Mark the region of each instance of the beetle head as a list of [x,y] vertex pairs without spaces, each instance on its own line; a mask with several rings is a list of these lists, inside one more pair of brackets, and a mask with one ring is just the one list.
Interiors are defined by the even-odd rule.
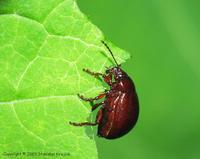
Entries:
[[126,73],[120,68],[120,64],[119,66],[114,67],[106,70],[106,74],[109,74],[114,76],[115,81],[119,81],[126,77]]
[[121,65],[118,64],[111,50],[108,46],[104,41],[100,41],[103,43],[110,53],[116,65],[116,66],[111,68],[107,68],[106,73],[106,74],[114,76],[115,81],[119,81],[128,76],[127,75],[121,68]]

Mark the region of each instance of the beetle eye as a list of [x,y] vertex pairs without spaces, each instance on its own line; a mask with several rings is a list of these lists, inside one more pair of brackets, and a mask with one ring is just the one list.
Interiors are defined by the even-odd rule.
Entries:
[[106,72],[106,74],[109,74],[109,69],[107,69]]

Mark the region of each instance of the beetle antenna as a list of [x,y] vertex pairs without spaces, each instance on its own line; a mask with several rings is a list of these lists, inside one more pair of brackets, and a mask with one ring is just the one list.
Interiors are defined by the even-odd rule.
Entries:
[[117,66],[119,66],[111,50],[106,43],[102,40],[101,42],[103,43],[110,53],[114,60]]

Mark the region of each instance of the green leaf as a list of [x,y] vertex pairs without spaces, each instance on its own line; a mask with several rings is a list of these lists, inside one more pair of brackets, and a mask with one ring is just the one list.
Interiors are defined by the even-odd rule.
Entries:
[[[92,71],[105,72],[105,66],[114,66],[113,61],[109,53],[100,41],[105,40],[103,35],[99,29],[89,21],[87,17],[81,13],[74,0],[4,0],[0,2],[0,158],[9,158],[5,152],[32,152],[69,153],[71,154],[62,158],[76,159],[93,159],[97,158],[97,152],[95,142],[85,132],[85,127],[74,127],[68,124],[71,121],[79,122],[88,120],[91,111],[91,107],[88,103],[82,102],[77,96],[77,92],[89,96],[94,96],[105,89],[102,83],[82,71],[83,68],[90,68]],[[113,51],[116,58],[120,64],[129,58],[129,54],[118,48],[109,42],[108,43]],[[34,158],[27,153],[17,157],[21,158]],[[54,154],[54,158],[61,158],[63,157]],[[40,156],[39,154],[38,158],[45,158],[50,156]],[[94,136],[97,132],[92,132]]]

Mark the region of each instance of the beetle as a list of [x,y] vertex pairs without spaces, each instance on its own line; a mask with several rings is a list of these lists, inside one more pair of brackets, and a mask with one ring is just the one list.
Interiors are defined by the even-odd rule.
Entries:
[[93,111],[100,106],[103,106],[99,110],[94,123],[90,122],[83,122],[79,123],[73,122],[68,122],[74,126],[94,126],[98,125],[98,136],[103,137],[107,139],[113,139],[118,138],[126,134],[133,128],[136,123],[138,119],[139,111],[139,103],[138,98],[134,84],[132,80],[125,71],[122,70],[121,65],[118,64],[111,50],[103,40],[102,42],[108,50],[112,56],[113,59],[116,65],[115,67],[109,68],[105,71],[105,74],[92,72],[88,69],[82,69],[87,73],[95,77],[101,77],[109,86],[111,90],[107,90],[96,97],[92,98],[87,98],[82,95],[78,94],[79,98],[85,101],[92,102],[100,99],[105,98],[103,102],[98,103],[92,106],[92,111]]

